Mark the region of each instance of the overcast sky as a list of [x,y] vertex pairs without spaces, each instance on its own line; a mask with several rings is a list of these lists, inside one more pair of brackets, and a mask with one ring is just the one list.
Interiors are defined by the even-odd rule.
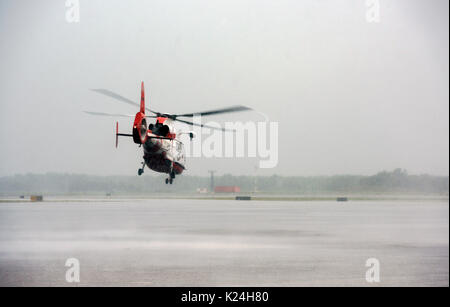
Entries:
[[[135,113],[136,109],[88,90],[92,88],[107,88],[139,102],[140,81],[146,84],[148,105],[157,110],[178,113],[243,104],[268,115],[270,121],[279,122],[279,161],[276,168],[256,171],[257,160],[248,158],[232,159],[189,158],[187,174],[206,175],[209,169],[231,174],[293,175],[371,174],[400,167],[412,173],[449,174],[449,80],[448,1],[380,0],[379,23],[369,23],[366,18],[368,8],[363,0],[259,1],[142,1],[80,0],[80,19],[78,23],[67,23],[65,1],[2,1],[0,6],[0,176],[22,173],[63,172],[97,174],[136,174],[143,152],[129,139],[120,139],[119,150],[114,148],[114,118],[88,116],[82,110]],[[212,119],[257,120],[262,118],[254,112]],[[133,119],[119,118],[121,130],[129,132]]]

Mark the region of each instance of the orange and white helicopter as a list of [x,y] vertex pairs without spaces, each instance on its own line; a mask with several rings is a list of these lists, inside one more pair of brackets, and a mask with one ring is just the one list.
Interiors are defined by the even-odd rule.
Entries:
[[[176,121],[193,126],[198,126],[213,129],[217,128],[185,120],[178,118],[183,117],[205,116],[250,110],[250,108],[243,106],[235,106],[207,111],[193,113],[177,114],[171,114],[154,111],[145,106],[145,99],[144,84],[142,81],[141,86],[141,97],[140,104],[106,89],[92,89],[96,92],[108,96],[117,100],[140,108],[136,115],[130,114],[115,114],[99,112],[83,111],[89,114],[94,115],[120,117],[135,117],[132,129],[132,134],[118,133],[118,122],[116,122],[116,147],[118,146],[118,136],[132,137],[134,142],[143,148],[144,153],[142,167],[138,169],[138,175],[142,175],[145,166],[156,172],[166,173],[170,176],[165,179],[166,184],[172,184],[176,175],[180,175],[185,169],[186,160],[183,144],[178,137],[183,134],[188,134],[192,142],[194,135],[193,131],[185,133],[181,132],[177,134],[174,127],[174,122]],[[156,122],[147,126],[146,118],[156,118]],[[153,114],[151,115],[145,115],[146,110]],[[225,129],[219,129],[223,131],[228,131]]]

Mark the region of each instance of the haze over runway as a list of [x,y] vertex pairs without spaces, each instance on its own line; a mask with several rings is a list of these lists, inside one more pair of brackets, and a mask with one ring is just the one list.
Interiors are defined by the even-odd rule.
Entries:
[[[165,112],[189,112],[239,104],[247,105],[268,116],[269,120],[279,123],[279,162],[275,168],[254,170],[258,163],[254,158],[222,159],[190,158],[187,166],[190,175],[206,175],[209,169],[237,175],[291,175],[374,174],[382,170],[405,169],[414,174],[449,175],[449,140],[448,1],[393,0],[380,2],[379,22],[368,22],[366,1],[307,0],[303,1],[211,1],[207,0],[179,1],[80,1],[79,22],[67,22],[65,0],[21,1],[2,0],[0,6],[0,176],[22,173],[66,172],[105,175],[134,175],[142,157],[141,151],[130,141],[121,142],[119,150],[114,150],[114,118],[92,118],[82,110],[117,113],[136,113],[134,107],[112,103],[110,98],[97,95],[88,89],[107,88],[139,102],[139,82],[145,81],[149,106]],[[219,122],[228,121],[264,120],[257,112],[220,118]],[[131,120],[119,119],[120,127],[126,132],[131,129]]]

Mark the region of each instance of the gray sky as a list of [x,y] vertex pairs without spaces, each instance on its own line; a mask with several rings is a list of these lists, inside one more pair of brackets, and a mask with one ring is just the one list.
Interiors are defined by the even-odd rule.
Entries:
[[[89,91],[90,88],[107,88],[138,101],[140,80],[146,83],[147,103],[154,109],[177,113],[244,104],[268,115],[271,121],[279,122],[279,163],[275,169],[258,170],[258,174],[302,175],[371,174],[384,169],[405,168],[411,173],[449,174],[449,80],[448,1],[380,0],[380,23],[367,23],[365,1],[329,0],[291,1],[142,1],[80,0],[80,23],[67,23],[65,1],[4,1],[0,1],[0,176],[28,172],[68,172],[98,174],[135,174],[142,158],[142,152],[131,140],[121,139],[118,151],[113,147],[115,118],[98,118],[83,114],[82,110],[135,113],[135,109]],[[217,169],[220,173],[255,174],[256,159],[220,159],[190,158],[187,165],[189,175],[207,175],[207,169]],[[246,113],[220,119],[261,119],[255,114]],[[121,130],[130,130],[132,119],[119,119]]]

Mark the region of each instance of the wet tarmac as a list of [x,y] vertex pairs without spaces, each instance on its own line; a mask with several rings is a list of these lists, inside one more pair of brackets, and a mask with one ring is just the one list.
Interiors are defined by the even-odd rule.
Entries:
[[[147,200],[131,200],[84,202],[0,203],[0,286],[270,286],[449,286],[449,201],[351,201],[347,202],[323,201],[255,201],[172,199],[166,200],[151,199]],[[66,282],[67,258],[77,258],[80,264],[80,283]],[[367,258],[377,258],[380,264],[380,283],[366,282]]]

